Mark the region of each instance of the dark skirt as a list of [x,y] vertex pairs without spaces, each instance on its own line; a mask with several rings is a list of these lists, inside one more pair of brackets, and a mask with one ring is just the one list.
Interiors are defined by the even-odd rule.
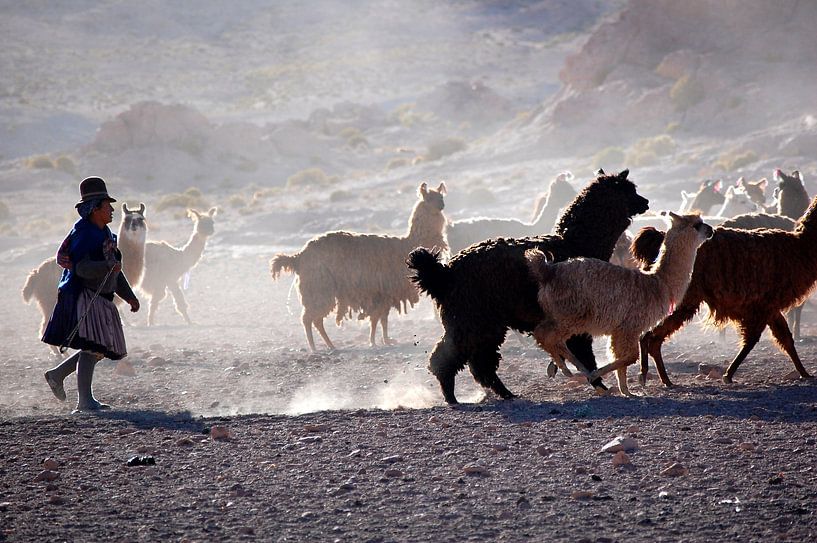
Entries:
[[[58,299],[41,341],[59,347],[64,345],[72,349],[92,351],[103,354],[107,359],[118,360],[124,358],[127,353],[122,324],[118,310],[112,300],[102,295],[98,296],[91,304],[95,292],[83,287],[79,292],[75,293],[68,290],[59,292]],[[80,324],[77,332],[68,344],[67,339],[87,309],[87,314]]]

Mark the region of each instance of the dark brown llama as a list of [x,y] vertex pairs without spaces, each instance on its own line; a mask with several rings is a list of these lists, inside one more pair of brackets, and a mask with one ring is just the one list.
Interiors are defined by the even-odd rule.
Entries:
[[384,345],[395,343],[388,335],[388,314],[392,308],[402,312],[419,301],[419,293],[408,277],[404,262],[410,251],[419,245],[447,249],[444,231],[446,220],[443,212],[446,187],[442,182],[435,191],[422,182],[418,191],[419,198],[412,211],[407,234],[403,237],[342,232],[329,232],[311,240],[295,255],[278,254],[270,261],[270,271],[274,281],[283,270],[296,273],[303,308],[302,321],[310,350],[316,351],[312,330],[313,325],[329,349],[335,349],[325,330],[323,319],[335,308],[337,324],[355,312],[370,319],[370,344],[374,347],[377,324],[381,324]]
[[789,175],[784,174],[779,168],[774,173],[774,179],[779,183],[774,191],[775,197],[775,203],[767,209],[767,211],[788,217],[794,220],[798,220],[806,210],[810,203],[810,199],[804,185],[804,179],[801,173],[796,169]]
[[[529,272],[525,252],[533,248],[549,253],[558,261],[580,256],[609,260],[619,237],[629,225],[633,216],[648,209],[648,201],[639,195],[626,170],[617,175],[601,175],[585,187],[564,212],[553,235],[516,239],[497,238],[474,245],[460,252],[446,264],[442,264],[435,252],[422,248],[412,251],[406,264],[414,271],[413,281],[437,303],[445,332],[430,355],[429,368],[439,381],[445,401],[450,404],[458,403],[454,393],[455,375],[467,365],[476,381],[506,400],[514,397],[497,375],[500,357],[499,349],[509,329],[530,333],[544,317],[536,299],[538,285]],[[590,372],[596,369],[590,335],[572,337],[566,344]],[[601,380],[595,380],[594,386],[601,387]]]
[[[648,355],[654,358],[662,383],[672,386],[665,369],[661,351],[662,343],[694,316],[703,302],[709,306],[709,320],[718,328],[731,323],[741,336],[741,348],[723,375],[723,381],[730,384],[737,369],[758,341],[767,325],[778,347],[789,356],[802,378],[810,377],[799,358],[783,312],[800,303],[811,293],[817,280],[817,198],[792,232],[771,229],[747,230],[717,227],[712,238],[700,246],[687,293],[671,315],[641,338],[641,382],[646,380]],[[635,238],[633,254],[644,262],[653,262],[656,254],[649,254],[661,232],[645,228]]]
[[719,209],[724,202],[725,198],[721,192],[722,180],[714,180],[708,179],[701,182],[698,189],[695,193],[688,193],[682,190],[681,193],[683,203],[680,210],[682,212],[699,211],[702,215],[709,215],[713,207],[718,206]]

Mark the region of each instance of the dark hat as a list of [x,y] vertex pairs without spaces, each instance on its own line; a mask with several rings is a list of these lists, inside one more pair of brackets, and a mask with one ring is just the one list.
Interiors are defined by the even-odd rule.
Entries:
[[104,180],[98,177],[87,177],[81,182],[79,187],[80,191],[81,199],[75,206],[76,207],[91,200],[98,199],[104,199],[114,203],[115,199],[108,195],[106,186]]

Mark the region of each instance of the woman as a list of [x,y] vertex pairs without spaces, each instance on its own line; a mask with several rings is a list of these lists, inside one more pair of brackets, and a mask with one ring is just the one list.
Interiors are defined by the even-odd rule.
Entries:
[[112,202],[117,201],[108,195],[104,180],[98,177],[88,177],[80,183],[81,201],[75,205],[80,217],[61,245],[56,260],[64,269],[58,288],[58,299],[41,340],[51,345],[80,350],[46,373],[45,378],[55,396],[63,402],[67,398],[62,381],[76,369],[77,377],[78,400],[75,412],[109,409],[109,405],[100,402],[93,396],[92,383],[95,364],[103,358],[118,360],[127,355],[121,320],[113,299],[114,293],[129,303],[132,312],[139,311],[139,303],[121,269],[121,255],[116,246],[117,238],[108,227],[113,218]]

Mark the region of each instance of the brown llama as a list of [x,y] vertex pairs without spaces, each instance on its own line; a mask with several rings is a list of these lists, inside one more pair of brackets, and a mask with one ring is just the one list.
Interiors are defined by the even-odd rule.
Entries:
[[193,221],[193,233],[185,245],[179,249],[163,241],[146,243],[145,248],[144,271],[139,290],[144,292],[149,301],[148,314],[148,326],[155,325],[155,314],[159,304],[167,295],[168,290],[173,298],[176,310],[188,324],[192,323],[188,313],[188,304],[184,296],[180,282],[183,276],[191,270],[201,259],[207,240],[214,232],[214,217],[218,211],[214,206],[206,214],[192,209],[188,209],[188,215]]
[[472,245],[490,238],[505,237],[522,237],[548,234],[552,231],[560,212],[576,196],[576,191],[568,181],[574,177],[571,172],[562,172],[551,182],[546,196],[537,200],[535,212],[533,220],[529,223],[515,219],[492,218],[478,217],[449,222],[446,229],[446,236],[452,254]]
[[756,204],[760,210],[765,210],[766,202],[766,191],[768,184],[767,178],[763,178],[755,182],[746,181],[744,177],[740,177],[736,182],[736,187],[742,187],[752,202]]
[[[646,381],[648,355],[653,357],[660,377],[665,386],[673,386],[665,370],[661,349],[662,343],[694,316],[703,302],[709,306],[709,321],[719,327],[732,324],[741,336],[741,348],[723,375],[723,382],[730,384],[737,369],[759,340],[764,329],[768,326],[778,347],[789,356],[802,379],[810,377],[799,358],[783,312],[801,303],[812,293],[817,279],[817,199],[815,199],[792,232],[774,229],[744,230],[716,227],[713,237],[702,245],[698,252],[691,281],[686,294],[674,311],[657,326],[643,336],[641,342],[641,383]],[[657,230],[643,229],[633,242],[633,254],[645,263],[654,261],[655,254],[649,254],[654,249],[655,239],[663,234]]]
[[[601,174],[584,188],[562,214],[554,234],[520,239],[492,239],[470,247],[457,254],[446,264],[441,263],[438,254],[423,248],[412,251],[407,263],[414,272],[413,280],[439,307],[444,333],[434,348],[429,360],[429,369],[438,379],[445,401],[450,404],[458,403],[454,391],[456,374],[467,365],[476,381],[505,400],[514,397],[496,374],[501,358],[499,350],[509,329],[530,333],[544,317],[536,301],[537,285],[528,269],[525,252],[530,249],[538,249],[551,254],[558,260],[582,256],[608,260],[619,237],[630,224],[633,216],[648,210],[648,201],[636,192],[636,186],[628,178],[629,170],[620,173],[611,175]],[[568,343],[571,350],[589,371],[596,369],[591,336],[585,335],[571,338]],[[601,379],[592,385],[602,389]]]
[[630,269],[594,259],[578,258],[555,264],[541,251],[534,250],[527,253],[530,269],[539,284],[537,299],[545,317],[535,328],[533,334],[537,342],[551,357],[557,365],[563,365],[563,358],[582,369],[582,364],[570,351],[564,342],[574,334],[610,335],[609,349],[613,362],[586,375],[590,380],[616,370],[619,389],[623,395],[629,396],[626,373],[627,367],[638,360],[640,336],[662,319],[676,301],[682,299],[689,284],[697,249],[704,241],[712,236],[713,229],[704,223],[697,214],[680,216],[670,212],[672,224],[666,235],[656,266],[650,272]]
[[703,215],[709,215],[713,207],[720,206],[724,203],[724,196],[721,192],[722,180],[714,180],[708,179],[701,182],[697,191],[693,193],[688,193],[685,191],[681,190],[682,202],[680,212],[698,211]]
[[[131,285],[136,285],[141,277],[143,268],[145,239],[147,228],[144,215],[145,205],[140,203],[140,210],[130,211],[123,202],[123,215],[121,220],[117,238],[117,245],[122,254],[122,270]],[[39,332],[41,336],[50,317],[57,300],[57,288],[62,272],[62,268],[56,264],[56,258],[52,257],[42,262],[39,266],[30,272],[22,290],[22,298],[27,303],[36,302],[43,316]],[[54,346],[49,346],[56,354],[59,350]],[[122,303],[121,297],[116,297],[117,303]]]
[[274,281],[283,270],[297,274],[299,291],[303,307],[302,322],[310,351],[316,351],[312,329],[313,325],[329,349],[336,349],[325,330],[323,320],[335,308],[337,325],[354,312],[370,320],[370,344],[374,346],[378,321],[381,326],[384,345],[395,344],[388,334],[388,314],[392,308],[402,313],[419,301],[418,289],[409,281],[405,260],[410,251],[418,246],[435,247],[446,250],[444,204],[445,184],[441,182],[437,189],[429,189],[425,182],[418,189],[418,200],[413,209],[406,234],[402,236],[351,233],[340,231],[326,233],[311,240],[295,255],[277,254],[270,262],[270,271]]

